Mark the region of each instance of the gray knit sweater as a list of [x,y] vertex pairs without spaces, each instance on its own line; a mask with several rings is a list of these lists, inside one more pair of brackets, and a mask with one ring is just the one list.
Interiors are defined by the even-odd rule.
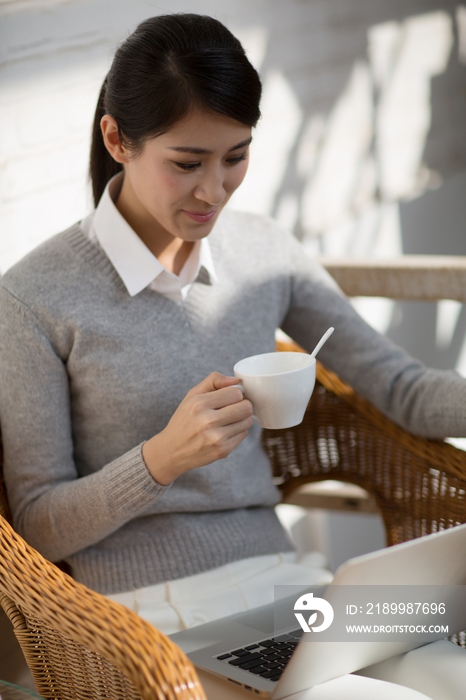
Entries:
[[77,225],[45,242],[4,275],[0,290],[0,415],[5,451],[5,476],[16,529],[50,560],[67,559],[76,579],[103,593],[114,593],[198,573],[238,559],[291,549],[272,507],[279,501],[256,424],[229,457],[183,475],[167,488],[155,483],[140,456],[142,443],[164,428],[187,391],[215,369],[231,376],[234,364],[245,356],[274,350],[274,330],[279,327],[310,351],[330,324],[336,331],[319,355],[321,360],[394,420],[417,433],[433,437],[466,434],[466,381],[453,373],[429,370],[365,325],[330,279],[303,251],[299,243],[269,219],[224,211],[209,238],[219,282],[213,282],[201,271],[183,304],[174,302],[147,288],[132,298],[103,251],[94,246]]

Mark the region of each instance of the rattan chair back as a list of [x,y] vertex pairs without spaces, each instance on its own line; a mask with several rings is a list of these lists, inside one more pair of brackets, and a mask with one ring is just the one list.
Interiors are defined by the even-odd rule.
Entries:
[[[367,490],[376,500],[385,524],[387,544],[391,545],[466,522],[466,453],[442,441],[430,440],[412,435],[396,425],[332,373],[317,362],[317,382],[302,425],[286,430],[264,430],[263,442],[272,464],[275,479],[285,498],[295,489],[307,482],[328,479],[333,479],[357,484]],[[279,349],[300,350],[298,346],[279,343]]]
[[7,495],[6,488],[3,476],[3,448],[2,444],[1,435],[0,436],[0,515],[4,517],[7,521],[11,523],[11,514],[8,501]]
[[47,561],[21,538],[0,515],[0,602],[11,622],[31,672],[39,694],[48,700],[177,700],[206,700],[194,669],[185,655],[172,641],[134,613],[78,583]]

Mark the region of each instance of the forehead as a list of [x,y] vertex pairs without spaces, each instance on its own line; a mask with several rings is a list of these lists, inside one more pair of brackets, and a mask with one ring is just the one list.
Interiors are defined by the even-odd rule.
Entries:
[[223,151],[227,152],[238,144],[250,139],[252,128],[228,116],[212,112],[197,110],[191,113],[184,119],[176,124],[167,132],[153,139],[154,146],[166,149],[183,147],[200,149],[211,152]]

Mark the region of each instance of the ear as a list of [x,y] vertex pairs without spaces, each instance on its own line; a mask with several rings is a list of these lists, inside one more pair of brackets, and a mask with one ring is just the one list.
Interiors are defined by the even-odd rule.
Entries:
[[119,163],[127,163],[130,158],[130,152],[121,142],[118,131],[118,125],[115,119],[107,114],[101,118],[100,125],[104,143],[108,151],[114,160]]

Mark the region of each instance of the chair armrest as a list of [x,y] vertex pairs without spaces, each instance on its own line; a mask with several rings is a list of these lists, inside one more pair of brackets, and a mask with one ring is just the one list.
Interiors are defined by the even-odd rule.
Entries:
[[[272,465],[274,476],[286,503],[294,499],[293,492],[307,483],[331,479],[355,484],[365,489],[376,502],[384,520],[388,544],[395,544],[442,529],[466,522],[466,453],[442,441],[430,440],[410,434],[394,423],[332,373],[317,362],[317,382],[302,423],[288,430],[263,430],[263,443]],[[277,349],[300,350],[299,346],[278,342]]]
[[466,303],[466,256],[425,256],[404,255],[398,258],[389,260],[318,257],[319,261],[335,279],[347,296],[373,296],[407,300],[430,300],[451,299]]
[[282,502],[307,508],[342,511],[342,512],[381,514],[374,498],[364,489],[359,486],[339,481],[327,480],[306,483],[294,490],[285,497]]
[[31,671],[39,693],[46,698],[75,697],[85,698],[109,697],[113,700],[151,700],[162,697],[166,700],[205,700],[205,696],[193,666],[182,650],[169,638],[132,611],[75,581],[45,559],[19,536],[4,519],[0,517],[0,603],[13,625],[15,633]]

